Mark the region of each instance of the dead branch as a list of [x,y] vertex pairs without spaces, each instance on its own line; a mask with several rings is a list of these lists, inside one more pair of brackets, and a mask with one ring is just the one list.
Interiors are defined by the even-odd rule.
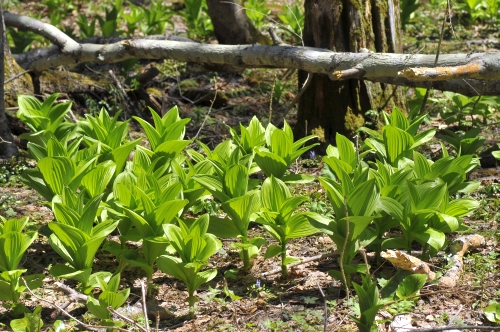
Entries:
[[381,253],[381,257],[391,262],[395,267],[400,268],[404,270],[410,271],[415,274],[423,274],[427,275],[427,280],[431,281],[435,279],[436,275],[432,270],[431,272],[429,265],[423,261],[415,257],[409,255],[398,250],[387,250]]
[[446,287],[455,287],[460,277],[460,273],[463,269],[463,256],[467,251],[481,247],[485,244],[485,240],[483,236],[475,234],[463,236],[456,239],[450,246],[450,250],[452,254],[451,258],[452,266],[446,273],[439,281],[439,285]]
[[[91,331],[100,331],[100,329],[112,329],[114,330],[127,332],[130,330],[120,328],[118,327],[104,326],[96,325],[90,325],[83,322],[77,319],[77,318],[73,316],[63,308],[56,303],[40,297],[33,292],[28,285],[25,279],[23,278],[22,278],[24,285],[25,283],[26,288],[31,295],[38,300],[49,304],[55,307],[59,310],[66,316],[72,319],[85,328]],[[77,293],[76,291],[73,293]]]
[[167,58],[180,61],[217,65],[229,65],[235,68],[291,68],[303,70],[312,73],[324,74],[335,80],[354,78],[398,85],[422,87],[458,92],[467,95],[500,95],[500,53],[449,54],[440,56],[438,65],[434,65],[435,55],[376,53],[337,53],[322,49],[307,47],[248,45],[230,45],[200,44],[191,42],[147,39],[129,39],[103,45],[88,43],[79,43],[66,36],[57,28],[28,17],[7,13],[6,24],[22,30],[33,31],[46,37],[56,45],[47,49],[15,56],[16,61],[26,70],[38,72],[58,66],[85,62],[114,63],[132,58],[153,59]]
[[[331,253],[323,254],[303,259],[300,262],[292,263],[286,266],[289,268],[304,264],[318,260],[325,258],[334,257],[339,256],[339,253],[336,251]],[[282,270],[280,266],[279,268],[266,272],[262,273],[260,277],[263,277],[276,274],[281,273]]]

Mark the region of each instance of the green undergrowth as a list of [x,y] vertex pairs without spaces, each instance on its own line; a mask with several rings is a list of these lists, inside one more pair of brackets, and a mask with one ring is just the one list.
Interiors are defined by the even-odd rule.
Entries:
[[[78,291],[88,296],[87,307],[96,322],[113,326],[122,326],[109,316],[105,307],[119,308],[128,298],[128,290],[120,287],[120,276],[127,265],[141,269],[147,278],[148,295],[154,287],[153,275],[158,269],[186,284],[189,318],[196,317],[197,290],[221,273],[212,262],[212,256],[221,250],[221,239],[232,239],[232,248],[239,253],[241,264],[231,274],[243,276],[250,273],[255,258],[276,259],[280,262],[282,280],[289,278],[289,265],[302,259],[290,255],[290,243],[320,233],[330,238],[339,254],[336,267],[328,273],[341,283],[347,294],[354,293],[352,319],[361,331],[374,331],[376,313],[382,308],[411,310],[427,277],[399,272],[386,280],[374,273],[382,262],[381,253],[387,250],[420,251],[423,259],[433,258],[445,248],[453,234],[471,231],[463,218],[489,205],[474,198],[480,183],[468,179],[468,174],[480,165],[476,151],[484,142],[478,131],[471,130],[461,136],[451,132],[441,138],[441,155],[434,161],[418,151],[436,136],[436,129],[419,130],[427,115],[411,113],[407,116],[397,108],[382,114],[383,126],[379,131],[364,127],[359,130],[367,137],[358,148],[347,137],[336,135],[337,146],[328,146],[325,156],[314,156],[315,135],[296,140],[286,121],[281,129],[269,123],[266,127],[255,117],[245,126],[230,128],[231,137],[211,148],[201,142],[184,139],[186,127],[190,120],[181,118],[175,106],[162,117],[151,110],[153,123],[134,117],[144,131],[146,137],[129,140],[129,120],[121,122],[119,112],[112,116],[104,109],[76,123],[65,121],[72,102],[56,103],[58,95],[54,94],[42,102],[30,96],[20,96],[18,116],[32,131],[20,137],[29,141],[28,150],[38,166],[21,170],[20,180],[43,196],[55,216],[41,232],[62,262],[48,267],[53,278],[75,280]],[[24,270],[17,270],[17,264],[38,234],[23,229],[28,219],[2,219],[0,254],[1,287],[9,290],[7,302],[13,316],[19,316],[27,310],[18,302],[20,294],[26,291],[22,280],[36,280],[36,277],[23,277]],[[316,310],[306,310],[299,313],[286,313],[295,324],[320,324],[321,316]],[[103,251],[115,259],[106,272],[95,267],[94,258]],[[279,320],[262,323],[271,331],[293,326]],[[375,261],[360,263],[360,252],[375,252]],[[307,167],[315,168],[323,164],[321,176],[315,176],[302,171]],[[234,293],[225,286],[224,295],[236,301]],[[265,292],[264,286],[257,284],[258,294]],[[259,233],[249,230],[259,225]],[[131,248],[129,242],[141,244]],[[308,154],[312,159],[302,160]]]

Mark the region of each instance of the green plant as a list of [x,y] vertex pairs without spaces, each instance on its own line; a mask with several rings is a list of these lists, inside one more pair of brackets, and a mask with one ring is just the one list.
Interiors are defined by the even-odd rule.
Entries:
[[80,14],[76,22],[79,28],[80,36],[82,38],[91,38],[95,36],[95,32],[96,18],[94,18],[90,23],[86,15],[82,14]]
[[106,237],[117,227],[118,221],[110,220],[103,220],[94,227],[94,223],[99,212],[99,206],[103,197],[103,194],[94,197],[85,204],[83,202],[83,197],[84,193],[76,194],[67,188],[60,196],[55,196],[52,202],[52,209],[57,222],[49,222],[48,226],[52,233],[49,237],[49,242],[51,246],[67,263],[55,265],[50,269],[50,273],[55,277],[74,279],[81,283],[80,288],[85,294],[92,290],[91,278],[92,270],[95,254]]
[[271,176],[264,181],[261,190],[261,211],[257,213],[258,217],[255,221],[259,223],[278,241],[280,245],[270,245],[267,249],[264,258],[267,259],[279,255],[281,256],[282,278],[287,277],[287,265],[301,260],[291,256],[287,256],[287,244],[291,239],[305,237],[313,234],[318,231],[309,223],[309,219],[315,218],[320,219],[319,215],[313,213],[295,212],[299,205],[308,199],[303,196],[292,196],[288,188],[284,182]]
[[201,271],[203,267],[207,265],[207,260],[221,248],[222,244],[214,235],[207,233],[209,221],[209,216],[206,214],[197,219],[189,226],[182,220],[178,220],[179,226],[171,224],[164,225],[165,233],[172,247],[179,256],[165,255],[158,258],[157,264],[160,270],[182,281],[186,284],[188,295],[187,301],[190,307],[190,319],[194,318],[195,312],[194,306],[198,299],[194,293],[201,285],[213,279],[217,273],[216,269]]
[[230,132],[232,136],[233,141],[242,151],[243,155],[252,154],[254,149],[254,148],[264,146],[266,142],[265,137],[265,129],[261,123],[256,116],[254,116],[247,127],[245,127],[240,123],[240,137],[237,133],[233,128],[230,128]]
[[[456,122],[460,125],[464,125],[468,126],[482,123],[483,124],[487,124],[487,119],[493,112],[493,108],[498,105],[498,98],[494,97],[469,97],[456,93],[443,91],[444,98],[429,98],[429,100],[443,104],[445,105],[443,112],[442,117],[446,124],[451,124]],[[479,120],[478,116],[483,118]]]
[[375,217],[375,213],[380,196],[378,189],[375,183],[375,179],[368,179],[368,169],[358,166],[353,180],[351,180],[348,174],[342,170],[338,170],[341,177],[341,184],[332,179],[324,177],[319,177],[319,181],[327,193],[334,212],[334,219],[323,218],[319,219],[311,218],[310,221],[314,227],[326,233],[333,241],[341,253],[339,260],[340,267],[340,271],[333,270],[329,272],[337,279],[343,282],[347,288],[350,284],[350,277],[353,273],[360,272],[365,273],[366,269],[365,265],[352,265],[352,262],[360,247],[361,246],[366,246],[374,240],[373,232],[368,226]]
[[460,135],[453,131],[445,129],[443,134],[439,135],[438,137],[448,143],[449,143],[458,156],[470,154],[472,155],[476,153],[479,148],[482,147],[486,138],[478,136],[481,131],[481,128],[477,127],[469,130],[462,135]]
[[10,47],[12,53],[16,54],[20,54],[29,51],[33,42],[37,41],[37,42],[41,41],[40,36],[32,32],[28,31],[17,30],[9,26],[7,29],[9,39],[9,43]]
[[125,289],[118,291],[120,283],[120,275],[119,273],[110,278],[109,277],[105,278],[100,276],[97,279],[102,292],[97,299],[89,295],[87,298],[87,307],[92,314],[101,320],[101,325],[112,326],[123,326],[125,322],[111,319],[111,313],[108,308],[109,307],[116,309],[122,306],[128,298],[130,293],[130,288]]
[[241,243],[234,243],[234,246],[239,247],[245,270],[251,269],[251,258],[257,254],[265,241],[262,237],[248,238],[248,229],[252,214],[260,209],[259,191],[255,188],[261,183],[258,179],[250,179],[249,175],[259,169],[251,166],[253,154],[245,154],[229,139],[215,146],[213,151],[205,145],[199,142],[207,157],[193,150],[188,150],[188,154],[196,161],[199,172],[192,178],[209,191],[217,200],[221,202],[221,206],[228,216],[224,218],[210,217],[209,232],[221,237],[241,239]]
[[188,36],[191,38],[197,37],[196,38],[204,39],[207,38],[212,34],[213,28],[211,21],[207,13],[207,6],[205,1],[201,0],[185,0],[184,2],[186,10],[183,14],[187,24],[188,28]]
[[[174,24],[169,20],[172,14],[161,0],[150,2],[151,9],[144,6],[138,6],[128,2],[132,10],[130,14],[126,17],[127,21],[127,27],[130,33],[133,23],[139,23],[140,30],[146,35],[154,35],[165,34],[167,24]],[[138,15],[140,11],[143,15]]]
[[246,13],[252,23],[255,27],[259,28],[263,26],[263,21],[271,12],[271,10],[266,8],[267,1],[263,0],[246,0],[245,3],[245,7]]
[[33,312],[34,313],[28,312],[25,313],[23,318],[19,319],[15,319],[11,320],[10,325],[14,332],[40,332],[44,324],[41,317],[42,306],[37,306]]
[[123,0],[115,0],[111,5],[111,9],[106,9],[104,17],[100,16],[97,16],[97,19],[101,28],[102,34],[105,37],[115,36],[119,35],[118,24],[119,14],[122,8]]
[[386,310],[395,315],[412,311],[419,297],[418,298],[419,293],[426,281],[428,276],[424,274],[413,274],[409,271],[402,270],[398,270],[389,280],[381,279],[377,279],[382,288],[381,291],[382,302],[385,306]]
[[362,284],[353,283],[359,302],[360,317],[349,316],[356,324],[360,332],[375,332],[379,330],[375,324],[375,317],[379,310],[384,306],[379,298],[379,294],[376,282],[372,282],[370,275],[362,276]]
[[299,39],[297,40],[302,41],[302,33],[304,25],[305,17],[304,11],[297,5],[290,6],[285,4],[283,7],[283,14],[279,14],[278,16],[285,26],[287,30],[292,34],[294,39]]
[[395,106],[390,116],[383,112],[386,123],[382,129],[382,134],[363,126],[359,130],[371,136],[364,141],[364,145],[376,154],[379,160],[386,162],[394,167],[402,167],[412,155],[413,151],[433,137],[436,131],[435,129],[430,129],[416,134],[420,125],[424,120],[426,116],[425,114],[414,119],[410,120]]
[[416,10],[422,5],[418,3],[418,0],[402,0],[400,3],[401,12],[400,16],[401,20],[401,23],[404,29],[407,24],[414,18]]
[[495,302],[494,302],[490,304],[484,309],[484,311],[485,317],[491,322],[499,324],[500,322],[500,304]]
[[[486,19],[489,15],[488,14],[487,7],[489,3],[485,1],[481,0],[460,0],[459,3],[459,8],[464,11],[468,14],[468,18],[469,24],[475,23],[478,20],[482,20]],[[495,17],[499,14],[496,13]],[[498,8],[498,4],[496,7]]]
[[[22,275],[28,270],[19,268],[20,262],[26,251],[38,235],[36,231],[23,232],[28,222],[28,217],[20,219],[6,219],[0,216],[0,300],[11,302],[14,309],[14,315],[21,313],[26,311],[24,305],[19,302],[20,294],[26,290]],[[37,288],[42,285],[41,281],[45,275],[42,274],[35,275],[23,276],[31,290]]]
[[150,108],[154,123],[154,127],[146,121],[138,117],[134,117],[144,129],[152,150],[158,157],[164,157],[169,159],[173,159],[178,156],[191,141],[183,140],[185,133],[185,127],[188,122],[189,124],[190,119],[181,119],[177,107],[173,107],[161,118],[154,110]]
[[115,169],[113,175],[113,179],[122,172],[127,159],[132,151],[140,141],[140,139],[124,142],[129,129],[129,121],[119,122],[118,118],[121,112],[118,112],[111,118],[106,110],[103,108],[97,117],[90,115],[86,115],[86,120],[78,122],[78,132],[83,135],[82,143],[89,148],[78,153],[84,154],[85,159],[98,154],[98,162],[113,161],[115,164]]
[[[142,240],[142,245],[140,250],[141,256],[138,250],[126,250],[122,256],[128,263],[134,266],[138,266],[146,272],[149,281],[151,281],[154,270],[153,267],[158,257],[163,254],[169,243],[165,235],[163,226],[173,222],[175,218],[186,205],[189,201],[177,199],[177,196],[182,187],[178,184],[173,184],[163,192],[156,202],[152,201],[145,192],[138,187],[134,185],[127,194],[125,185],[120,187],[120,197],[124,212],[130,222],[125,225],[120,223],[120,228],[123,234],[121,238],[122,246],[128,239]],[[137,202],[132,202],[128,205],[123,198],[133,196],[138,198]]]
[[285,175],[286,172],[296,159],[313,147],[320,143],[317,143],[303,147],[306,142],[318,136],[311,135],[298,140],[294,141],[293,133],[291,128],[285,120],[284,125],[282,130],[277,128],[271,124],[268,125],[265,132],[265,136],[267,148],[261,147],[255,148],[255,161],[267,177],[273,176],[287,182],[309,182],[313,180],[313,177],[302,174]]
[[60,94],[56,93],[50,96],[42,103],[33,96],[23,95],[18,95],[18,101],[19,109],[17,112],[17,117],[30,128],[32,132],[20,135],[20,138],[42,145],[46,142],[51,135],[55,136],[58,140],[63,141],[66,139],[74,138],[73,133],[76,128],[74,123],[64,122],[66,114],[70,111],[72,103],[68,102],[53,105]]

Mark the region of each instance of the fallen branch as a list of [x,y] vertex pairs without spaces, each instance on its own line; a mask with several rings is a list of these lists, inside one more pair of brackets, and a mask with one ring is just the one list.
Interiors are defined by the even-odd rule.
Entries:
[[402,252],[398,250],[388,250],[381,253],[381,257],[391,262],[395,267],[403,269],[411,272],[415,274],[423,274],[427,275],[427,281],[431,281],[436,278],[436,274],[432,271],[430,269],[429,265],[423,261],[417,258]]
[[[102,329],[111,329],[121,331],[128,332],[129,330],[117,327],[111,326],[89,325],[79,320],[75,317],[73,316],[63,308],[54,302],[40,297],[33,292],[28,285],[25,279],[23,278],[22,278],[24,285],[25,283],[26,288],[31,295],[38,300],[49,304],[55,307],[59,310],[66,316],[72,319],[85,328],[91,331],[99,331]],[[77,293],[76,291],[73,293]]]
[[[340,254],[336,251],[333,252],[319,255],[303,259],[300,262],[292,263],[286,266],[289,268],[304,264],[318,260],[325,258],[340,256],[338,255]],[[276,274],[283,272],[282,271],[281,267],[278,268],[267,272],[262,273],[260,277],[263,277]]]
[[457,92],[467,95],[500,95],[500,53],[449,54],[440,56],[438,65],[434,65],[435,55],[376,53],[339,53],[317,48],[284,46],[199,44],[191,42],[147,39],[129,39],[107,44],[79,43],[66,36],[56,28],[32,18],[7,13],[5,22],[9,26],[14,26],[21,30],[27,30],[42,34],[57,45],[25,54],[15,55],[15,59],[24,69],[39,72],[62,65],[72,65],[83,62],[114,63],[133,58],[148,59],[161,59],[166,58],[181,61],[203,64],[227,65],[235,68],[294,68],[313,73],[328,75],[333,80],[340,80],[354,78],[398,85],[432,88]]
[[485,240],[483,236],[475,234],[469,235],[460,237],[454,240],[454,241],[450,246],[450,251],[452,255],[450,259],[453,265],[439,281],[439,286],[450,287],[455,287],[459,279],[460,273],[463,269],[463,256],[467,251],[481,247],[485,244]]

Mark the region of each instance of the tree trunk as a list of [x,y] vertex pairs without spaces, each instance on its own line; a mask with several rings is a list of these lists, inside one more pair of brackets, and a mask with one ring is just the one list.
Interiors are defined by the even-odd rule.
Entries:
[[220,45],[221,44],[235,45],[242,44],[253,44],[258,43],[264,45],[271,45],[270,39],[263,35],[255,28],[246,14],[246,12],[242,7],[238,5],[236,0],[229,0],[225,1],[221,0],[207,0],[208,10],[209,15],[211,18],[215,34]]
[[10,55],[10,51],[6,37],[2,6],[0,1],[0,48],[5,56],[0,57],[0,159],[8,159],[18,153],[17,148],[9,128],[5,111],[5,91],[4,87],[5,75],[5,65],[6,63],[5,58]]
[[[305,0],[305,15],[304,42],[306,46],[323,48],[337,52],[373,52],[402,53],[401,36],[399,13],[399,0]],[[396,106],[404,109],[405,101],[403,88],[385,84],[353,79],[342,81],[333,81],[326,75],[312,73],[309,77],[310,82],[299,102],[297,123],[295,127],[295,134],[299,137],[310,134],[318,134],[321,142],[334,143],[336,133],[340,133],[348,137],[352,137],[356,129],[364,124],[364,114],[370,110],[389,110]],[[308,76],[307,72],[299,71],[299,88],[303,86]]]

